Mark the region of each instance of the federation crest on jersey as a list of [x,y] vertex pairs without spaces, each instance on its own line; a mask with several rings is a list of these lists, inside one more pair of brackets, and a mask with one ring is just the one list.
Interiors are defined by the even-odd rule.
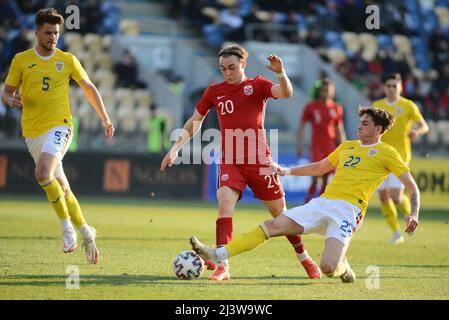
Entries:
[[253,89],[252,85],[248,85],[244,86],[244,93],[247,95],[251,95],[253,93]]
[[337,117],[337,113],[335,109],[330,109],[329,112],[329,116],[334,119],[335,118]]
[[395,111],[395,112],[397,116],[401,115],[403,110],[402,107],[397,107]]
[[228,174],[224,174],[221,176],[221,180],[223,181],[227,181],[229,179],[229,175]]
[[374,148],[371,148],[368,152],[368,156],[371,156],[369,157],[373,156],[378,153],[378,150]]
[[58,72],[61,72],[64,66],[64,62],[62,61],[56,61],[55,64],[55,66]]

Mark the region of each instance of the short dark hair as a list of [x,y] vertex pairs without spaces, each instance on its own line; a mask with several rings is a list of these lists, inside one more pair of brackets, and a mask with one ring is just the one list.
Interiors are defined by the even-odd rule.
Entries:
[[398,73],[392,73],[385,75],[383,78],[383,83],[385,84],[387,81],[392,80],[398,80],[396,81],[401,82],[402,80],[401,75]]
[[43,8],[45,9],[40,9],[36,14],[35,19],[35,23],[37,27],[43,26],[46,23],[54,25],[61,25],[64,23],[64,19],[62,15],[61,15],[53,8]]
[[238,45],[229,45],[231,46],[227,46],[220,50],[218,56],[226,58],[232,55],[236,56],[241,59],[244,60],[246,60],[248,56],[248,52],[242,46]]
[[370,116],[377,127],[378,125],[382,126],[382,130],[381,132],[382,134],[389,129],[390,129],[393,124],[395,120],[395,118],[393,114],[388,111],[379,108],[371,107],[360,107],[359,110],[359,117],[361,117],[365,114]]

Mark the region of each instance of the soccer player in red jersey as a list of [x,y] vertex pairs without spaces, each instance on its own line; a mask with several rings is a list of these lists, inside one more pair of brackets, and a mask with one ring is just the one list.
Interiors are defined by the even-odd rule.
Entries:
[[[287,98],[293,95],[292,85],[284,70],[282,60],[277,56],[272,54],[267,57],[269,64],[267,68],[275,73],[280,82],[276,84],[261,76],[250,78],[246,77],[245,70],[248,53],[243,47],[236,45],[224,47],[219,53],[219,66],[225,81],[217,84],[212,84],[206,89],[191,118],[185,123],[183,132],[162,161],[160,170],[164,171],[167,166],[171,167],[183,145],[200,129],[203,119],[213,107],[217,112],[221,130],[222,152],[220,160],[217,181],[218,218],[216,222],[216,246],[225,246],[232,238],[233,227],[232,220],[235,207],[242,195],[247,185],[253,190],[255,196],[261,200],[274,218],[287,209],[283,190],[277,175],[270,167],[271,156],[264,130],[264,118],[266,103],[269,98]],[[311,259],[306,250],[299,235],[286,236],[294,248],[299,260],[310,278],[320,278],[321,274],[317,264]],[[230,280],[229,265],[225,260],[219,265],[207,262],[208,268],[216,271],[208,278],[212,280]]]
[[[301,157],[304,153],[302,145],[305,125],[309,121],[312,127],[311,152],[311,162],[318,162],[325,158],[342,142],[346,141],[346,136],[343,123],[343,108],[333,100],[335,93],[335,87],[332,80],[326,78],[319,81],[315,93],[315,100],[306,105],[300,120],[300,125],[297,131],[297,155]],[[305,199],[306,204],[314,197],[318,183],[318,179],[322,179],[321,189],[319,195],[323,193],[326,187],[329,176],[334,172],[329,172],[321,177],[313,177],[313,179]]]

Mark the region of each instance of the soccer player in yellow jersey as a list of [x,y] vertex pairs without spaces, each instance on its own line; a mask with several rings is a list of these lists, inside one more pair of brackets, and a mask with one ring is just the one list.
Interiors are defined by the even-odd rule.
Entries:
[[98,263],[99,255],[95,242],[96,230],[86,223],[77,200],[72,192],[62,167],[62,160],[70,144],[72,137],[72,119],[69,102],[69,82],[71,78],[77,82],[101,119],[107,139],[112,139],[114,132],[114,128],[106,111],[101,97],[96,87],[90,80],[77,58],[72,54],[60,51],[56,46],[58,40],[60,27],[64,22],[64,18],[52,9],[40,9],[35,16],[37,45],[33,48],[16,54],[11,65],[2,96],[3,103],[11,107],[22,107],[22,129],[28,149],[36,164],[35,171],[35,177],[47,195],[48,199],[55,211],[61,222],[63,238],[62,250],[66,253],[74,251],[77,246],[77,235],[72,223],[78,228],[84,239],[83,243],[88,262],[92,264]]
[[[401,76],[397,72],[384,77],[384,86],[385,98],[373,102],[372,106],[389,111],[395,116],[395,121],[392,127],[382,136],[381,140],[386,143],[394,147],[399,153],[406,164],[409,164],[411,159],[411,140],[419,136],[427,133],[429,129],[418,108],[413,102],[400,96],[402,89]],[[410,213],[410,200],[403,192],[404,187],[400,180],[391,173],[380,186],[378,190],[381,203],[381,210],[393,232],[390,243],[395,244],[402,243],[404,239],[400,231],[400,227],[397,216],[397,208],[407,217]],[[417,128],[413,128],[413,122]]]
[[283,168],[276,164],[272,165],[279,175],[312,176],[320,176],[332,170],[336,170],[335,176],[322,195],[318,198],[313,199],[307,204],[285,211],[275,218],[267,221],[249,232],[236,238],[223,247],[217,248],[208,247],[201,243],[196,237],[192,236],[190,240],[192,247],[201,257],[217,262],[255,248],[271,237],[294,234],[323,233],[326,237],[324,249],[321,259],[320,266],[323,273],[330,277],[340,277],[343,282],[354,282],[356,277],[345,256],[351,240],[356,231],[361,225],[371,196],[383,180],[391,173],[395,174],[406,187],[410,194],[411,200],[411,213],[406,219],[407,226],[405,231],[409,233],[414,231],[418,225],[418,218],[420,203],[419,190],[406,164],[394,148],[380,140],[381,136],[393,123],[393,115],[385,110],[370,107],[359,110],[360,120],[358,131],[359,140],[345,141],[326,158],[318,162],[291,168]]

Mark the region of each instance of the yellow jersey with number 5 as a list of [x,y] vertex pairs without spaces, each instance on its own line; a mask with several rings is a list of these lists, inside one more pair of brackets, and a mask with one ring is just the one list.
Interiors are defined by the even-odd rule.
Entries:
[[87,78],[87,74],[82,67],[78,59],[70,53],[56,49],[53,55],[46,57],[40,56],[33,48],[16,54],[13,60],[5,84],[12,86],[19,87],[22,95],[22,129],[24,137],[35,138],[41,135],[52,128],[61,125],[72,125],[72,120],[69,98],[69,85],[70,79],[77,81]]
[[364,215],[367,208],[369,200],[374,192],[381,183],[391,172],[398,177],[404,173],[410,170],[397,151],[391,146],[383,142],[381,142],[371,145],[364,145],[358,140],[345,141],[337,147],[327,158],[336,168],[336,172],[334,177],[321,196],[330,199],[337,199],[344,200],[353,204],[360,208]]
[[385,98],[373,102],[372,106],[386,110],[393,114],[395,117],[395,121],[392,127],[388,131],[384,133],[381,139],[384,142],[394,147],[400,154],[406,163],[410,163],[411,157],[411,140],[409,136],[412,126],[412,121],[418,122],[424,119],[423,118],[418,107],[410,100],[400,97],[398,101],[393,104],[388,104]]

